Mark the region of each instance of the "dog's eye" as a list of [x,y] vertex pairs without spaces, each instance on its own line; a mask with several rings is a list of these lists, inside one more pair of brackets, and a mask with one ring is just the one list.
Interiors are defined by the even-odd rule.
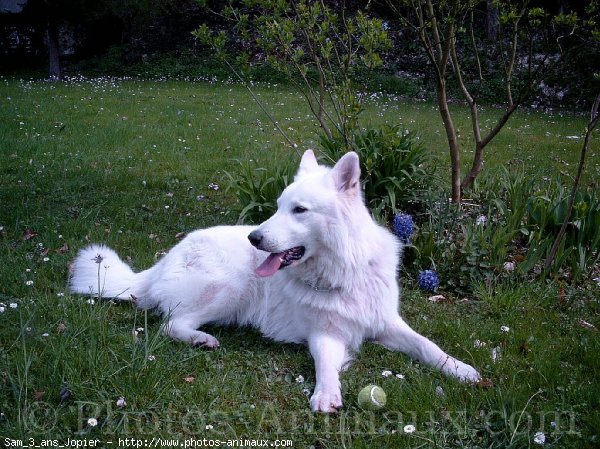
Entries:
[[293,209],[293,213],[297,214],[301,214],[307,212],[308,209],[302,206],[297,206]]

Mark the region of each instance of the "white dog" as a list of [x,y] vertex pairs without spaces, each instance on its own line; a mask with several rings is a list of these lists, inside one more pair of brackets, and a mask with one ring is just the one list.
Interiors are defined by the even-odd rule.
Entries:
[[157,308],[167,317],[164,331],[171,337],[197,345],[214,348],[220,344],[214,337],[198,329],[206,323],[255,326],[266,336],[278,341],[307,344],[316,364],[316,388],[309,402],[313,411],[332,412],[343,406],[339,374],[365,340],[374,341],[390,349],[400,351],[463,381],[476,381],[481,377],[474,368],[448,355],[432,342],[414,331],[399,316],[399,290],[397,279],[401,250],[398,238],[374,222],[364,204],[359,178],[360,172],[358,156],[352,152],[346,154],[331,168],[318,165],[312,150],[304,153],[294,182],[285,189],[279,199],[277,212],[260,226],[221,226],[192,232],[154,266],[136,274],[109,247],[93,245],[81,251],[73,264],[70,288],[72,292],[113,298],[133,299],[140,308]]

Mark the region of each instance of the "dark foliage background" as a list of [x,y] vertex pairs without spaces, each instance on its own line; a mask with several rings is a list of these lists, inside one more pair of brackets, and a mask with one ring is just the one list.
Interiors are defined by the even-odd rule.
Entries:
[[[59,76],[72,74],[186,78],[213,77],[225,78],[230,75],[190,33],[201,24],[208,24],[211,29],[228,29],[221,13],[227,3],[210,0],[98,0],[31,0],[20,3],[14,0],[0,0],[0,74],[27,73],[31,76]],[[426,98],[434,94],[434,82],[424,68],[429,63],[419,48],[416,36],[398,22],[385,2],[328,0],[324,2],[347,15],[369,6],[369,13],[386,21],[393,46],[383,55],[385,63],[379,70],[362,79],[359,73],[357,81],[369,90],[389,92],[409,97]],[[593,74],[600,72],[600,45],[597,40],[575,36],[562,42],[567,55],[546,74],[544,83],[530,103],[535,107],[561,107],[577,110],[587,105],[599,85]],[[474,21],[481,52],[493,56],[494,50],[486,38],[490,25],[489,1],[482,1],[476,10]],[[502,73],[487,73],[487,80],[478,93],[481,102],[491,103],[503,93]],[[583,3],[575,1],[555,2],[532,2],[532,7],[538,3],[550,14],[574,12],[585,19],[586,13]],[[263,54],[253,53],[249,76],[256,81],[281,81],[275,72],[263,66]],[[49,38],[56,35],[60,57],[60,68],[48,70]]]

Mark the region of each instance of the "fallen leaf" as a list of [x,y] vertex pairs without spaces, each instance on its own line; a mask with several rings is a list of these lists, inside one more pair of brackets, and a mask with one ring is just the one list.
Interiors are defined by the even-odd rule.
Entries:
[[446,298],[442,295],[433,295],[428,298],[428,301],[434,303],[444,301]]
[[23,236],[23,240],[27,241],[39,235],[38,233],[28,228],[24,230]]
[[519,348],[522,355],[525,356],[531,351],[529,347],[529,344],[525,341],[523,341],[520,346],[520,348]]
[[493,387],[493,381],[489,378],[483,378],[474,384],[477,386],[477,387],[486,389],[489,388]]
[[66,325],[63,323],[59,323],[57,326],[57,331],[59,334],[63,334],[67,329]]
[[68,252],[69,250],[68,244],[66,242],[62,247],[56,250],[56,252],[60,254],[64,254]]
[[43,396],[44,396],[45,392],[40,390],[34,389],[33,395],[34,399],[34,401],[41,401]]

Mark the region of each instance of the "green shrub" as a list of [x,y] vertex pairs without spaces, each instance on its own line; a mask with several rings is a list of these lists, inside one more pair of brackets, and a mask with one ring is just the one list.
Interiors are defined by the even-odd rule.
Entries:
[[397,127],[384,126],[380,128],[371,128],[355,130],[350,135],[351,142],[346,142],[339,136],[330,139],[325,136],[321,137],[320,144],[326,157],[332,161],[336,161],[350,149],[358,153],[360,160],[364,192],[367,205],[379,220],[387,222],[391,216],[399,210],[410,211],[418,210],[423,204],[423,195],[432,185],[433,169],[428,166],[429,156],[426,148],[418,141],[418,137],[412,132],[403,132]]
[[[566,233],[552,268],[554,275],[565,269],[570,271],[569,275],[575,279],[579,278],[600,260],[600,199],[593,189],[586,192],[580,191],[576,194],[572,216],[568,223]],[[527,205],[526,225],[529,232],[529,246],[533,248],[538,247],[537,252],[531,252],[529,264],[524,267],[529,269],[535,254],[535,260],[547,257],[551,246],[566,216],[569,197],[569,189],[556,180],[551,189],[540,192],[529,199]]]
[[238,223],[259,223],[265,220],[275,213],[277,209],[277,199],[283,190],[292,182],[297,167],[290,158],[281,165],[277,166],[272,170],[259,166],[258,162],[254,160],[245,162],[240,161],[240,171],[236,174],[225,172],[230,181],[229,189],[233,190],[243,208],[240,213],[238,219]]
[[[401,133],[397,127],[384,127],[377,129],[370,129],[352,132],[351,148],[359,154],[365,198],[375,217],[385,223],[397,210],[414,211],[424,207],[423,195],[431,187],[433,170],[425,168],[429,157],[426,150],[417,140],[416,136],[411,132]],[[292,181],[297,165],[290,159],[272,169],[259,166],[256,161],[240,163],[240,170],[238,174],[227,173],[230,181],[230,189],[234,191],[243,208],[239,216],[238,222],[261,222],[276,211],[276,200],[283,190]],[[321,137],[321,146],[328,162],[334,163],[348,150],[341,138],[330,139]]]
[[[543,274],[543,265],[566,214],[569,190],[558,180],[535,186],[534,178],[525,176],[524,171],[504,169],[500,174],[491,174],[481,180],[470,193],[471,197],[460,211],[447,201],[448,193],[444,191],[430,192],[428,196],[429,209],[417,219],[419,229],[413,240],[413,250],[408,250],[405,259],[405,264],[411,273],[433,265],[439,273],[443,285],[460,293],[468,293],[482,282],[490,282],[505,278],[515,278],[526,279]],[[593,190],[577,194],[573,216],[568,226],[566,234],[549,274],[571,281],[577,281],[597,268],[600,257],[600,198]]]
[[502,273],[504,263],[510,259],[509,255],[515,252],[515,243],[521,230],[513,225],[512,215],[504,200],[497,198],[483,206],[460,209],[448,201],[448,191],[430,193],[430,208],[425,214],[425,219],[420,223],[419,230],[412,245],[415,249],[413,256],[408,250],[405,260],[406,265],[414,265],[413,272],[432,266],[435,267],[440,276],[442,283],[446,288],[462,293],[470,292],[473,287],[483,281],[489,281]]

